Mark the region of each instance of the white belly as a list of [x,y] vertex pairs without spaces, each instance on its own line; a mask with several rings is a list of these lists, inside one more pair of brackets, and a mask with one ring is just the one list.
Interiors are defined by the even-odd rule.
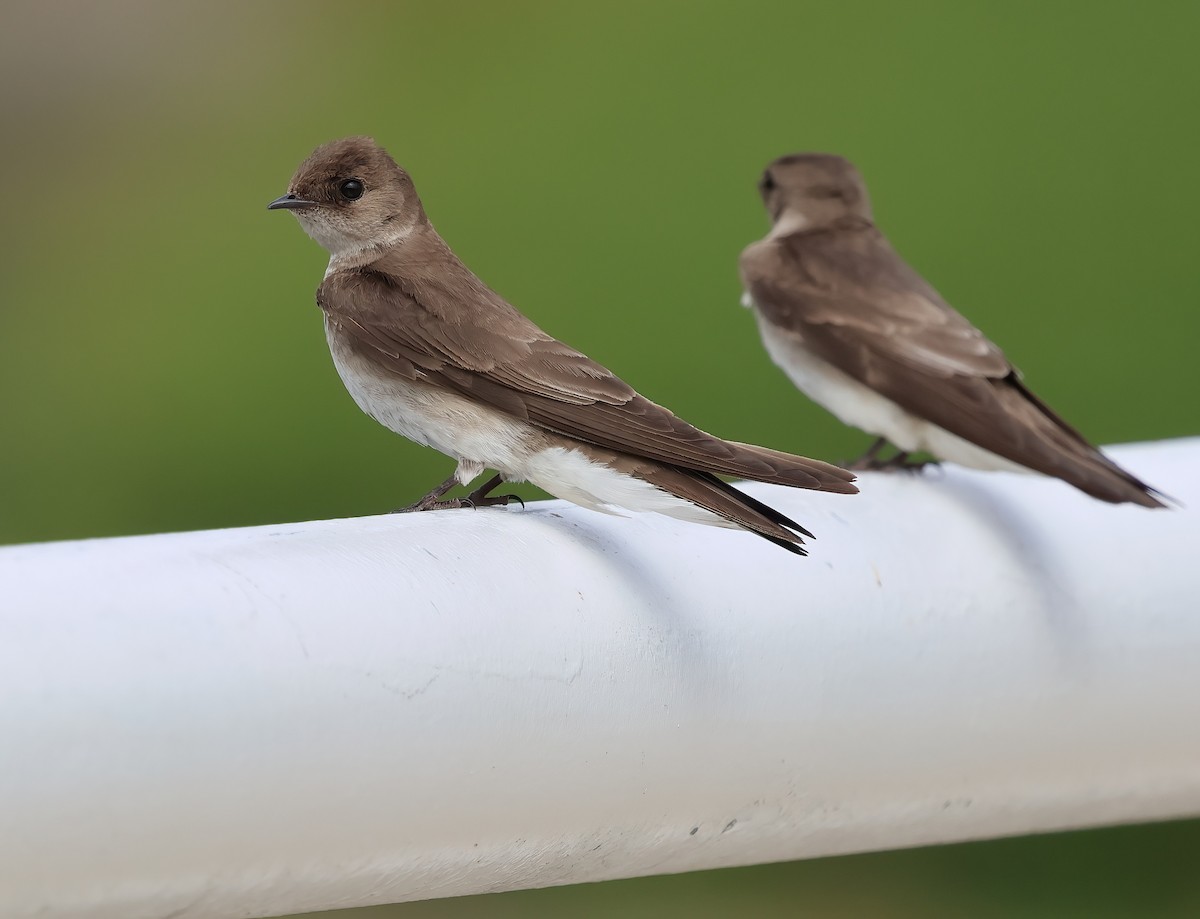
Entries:
[[784,371],[798,388],[844,423],[886,439],[900,450],[908,452],[925,451],[941,459],[976,469],[1028,472],[1025,468],[959,437],[951,432],[911,414],[889,399],[849,376],[807,349],[798,335],[781,331],[755,312],[764,344],[773,361]]

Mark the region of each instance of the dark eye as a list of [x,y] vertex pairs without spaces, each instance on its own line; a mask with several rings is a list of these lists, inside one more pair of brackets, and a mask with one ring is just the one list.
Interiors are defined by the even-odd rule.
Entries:
[[760,188],[765,192],[769,192],[775,189],[776,184],[770,172],[768,171],[764,173],[760,182]]
[[351,200],[355,200],[361,197],[364,192],[364,185],[359,179],[348,179],[341,182],[338,187],[339,192],[344,199]]

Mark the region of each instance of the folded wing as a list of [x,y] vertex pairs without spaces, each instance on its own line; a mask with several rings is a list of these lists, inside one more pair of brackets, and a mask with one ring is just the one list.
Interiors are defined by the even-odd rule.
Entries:
[[362,352],[406,379],[435,382],[550,431],[605,448],[691,470],[840,493],[855,493],[852,474],[827,463],[725,441],[695,428],[661,406],[647,400],[604,367],[548,335],[485,287],[478,294],[490,296],[484,323],[474,320],[475,311],[445,308],[437,292],[408,285],[392,276],[367,268],[330,275],[317,293],[328,320],[336,324]]

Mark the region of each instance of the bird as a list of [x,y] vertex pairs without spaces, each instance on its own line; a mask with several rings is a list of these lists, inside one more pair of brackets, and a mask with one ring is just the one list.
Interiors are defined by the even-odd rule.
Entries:
[[[766,237],[745,247],[739,259],[744,305],[752,309],[767,353],[799,389],[842,421],[878,438],[851,469],[921,466],[910,461],[910,453],[922,451],[941,459],[977,469],[1034,472],[1056,477],[1100,501],[1163,508],[1162,494],[1110,460],[1033,393],[1003,351],[950,305],[895,250],[874,222],[866,186],[854,164],[840,156],[823,153],[798,153],[777,158],[763,171],[757,187],[773,225]],[[879,452],[890,442],[899,452],[892,460],[880,461]]]
[[[516,496],[491,494],[500,484],[527,481],[555,496],[599,512],[652,511],[688,521],[747,530],[801,556],[808,530],[783,514],[728,484],[721,475],[839,494],[855,494],[854,474],[825,462],[723,439],[699,430],[643,396],[602,365],[545,332],[485,284],[455,254],[430,223],[411,176],[372,138],[358,135],[321,145],[297,167],[286,192],[267,208],[290,211],[309,235],[330,253],[329,265],[316,295],[335,368],[358,407],[384,427],[455,459],[455,473],[403,512],[505,504]],[[444,498],[455,485],[472,483],[487,468],[497,473],[465,498]]]

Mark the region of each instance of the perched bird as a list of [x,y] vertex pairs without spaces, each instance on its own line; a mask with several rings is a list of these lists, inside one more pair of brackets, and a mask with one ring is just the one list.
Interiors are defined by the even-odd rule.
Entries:
[[[855,167],[842,157],[825,154],[797,154],[776,159],[764,171],[758,188],[774,226],[765,238],[746,247],[739,260],[746,305],[753,308],[767,352],[801,390],[840,419],[879,438],[855,467],[864,468],[904,464],[911,452],[924,451],[945,460],[980,469],[1034,471],[1059,478],[1101,501],[1163,507],[1156,491],[1108,459],[1031,392],[1001,350],[955,310],[898,255],[874,223],[865,185]],[[884,464],[876,456],[888,441],[902,452]]]
[[[595,510],[612,513],[611,507],[657,512],[698,523],[744,528],[800,555],[807,529],[721,480],[719,474],[841,494],[856,493],[852,474],[827,463],[721,439],[699,430],[642,396],[608,370],[540,329],[477,278],[455,255],[429,222],[409,174],[369,137],[352,137],[320,146],[297,168],[286,193],[268,206],[292,211],[302,226],[332,257],[316,298],[324,314],[326,336],[337,371],[358,406],[383,426],[456,459],[456,473],[407,510],[505,504],[514,496],[489,494],[502,482],[529,481],[556,496]],[[487,467],[499,473],[464,499],[442,499],[455,484],[468,484]]]

